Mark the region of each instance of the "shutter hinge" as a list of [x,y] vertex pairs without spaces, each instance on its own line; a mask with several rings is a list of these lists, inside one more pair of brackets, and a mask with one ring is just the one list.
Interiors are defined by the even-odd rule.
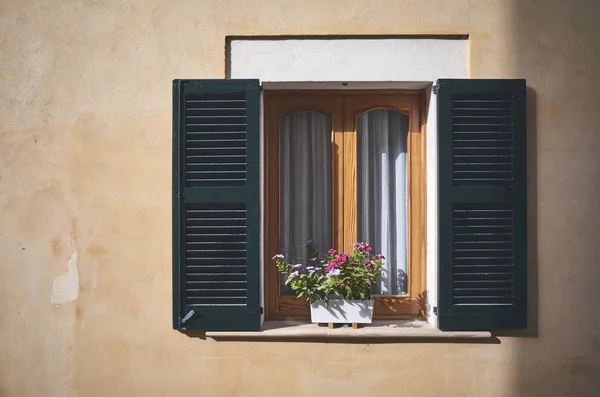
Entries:
[[434,315],[438,315],[438,308],[439,307],[435,306],[433,308],[433,313]]
[[432,90],[433,94],[437,95],[439,91],[439,86],[438,84],[434,84],[432,87]]
[[259,312],[261,315],[264,313],[264,308],[262,307],[260,307]]
[[194,310],[190,310],[186,315],[186,316],[181,319],[181,323],[183,324],[190,320],[196,313]]

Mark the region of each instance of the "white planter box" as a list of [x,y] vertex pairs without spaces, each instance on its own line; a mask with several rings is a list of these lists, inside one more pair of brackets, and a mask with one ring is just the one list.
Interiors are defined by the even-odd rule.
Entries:
[[330,299],[328,307],[325,306],[325,300],[320,300],[311,304],[311,322],[316,323],[372,323],[373,307],[373,300],[352,300]]

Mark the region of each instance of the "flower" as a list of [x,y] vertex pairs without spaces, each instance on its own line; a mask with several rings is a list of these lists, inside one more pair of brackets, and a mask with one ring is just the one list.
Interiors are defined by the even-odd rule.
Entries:
[[369,252],[373,249],[365,242],[361,242],[359,243],[355,243],[354,246],[357,247],[360,252]]
[[383,255],[374,253],[372,247],[365,242],[357,242],[351,251],[347,252],[339,251],[332,248],[328,250],[325,258],[318,253],[311,244],[312,240],[306,240],[308,256],[302,263],[295,263],[285,259],[283,254],[277,254],[273,258],[280,272],[287,277],[286,284],[290,284],[293,290],[299,295],[303,296],[310,302],[332,295],[337,295],[347,299],[370,298],[377,284],[377,280],[383,272],[382,263]]
[[334,261],[330,261],[327,266],[326,268],[328,272],[332,270],[336,265],[336,262]]

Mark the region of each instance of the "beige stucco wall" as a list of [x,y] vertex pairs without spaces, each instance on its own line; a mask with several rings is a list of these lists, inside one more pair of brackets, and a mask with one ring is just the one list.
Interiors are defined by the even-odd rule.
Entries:
[[[600,259],[600,83],[600,4],[595,0],[415,0],[171,1],[57,1],[1,0],[0,13],[0,396],[291,396],[320,395],[366,396],[600,396]],[[350,344],[219,342],[188,337],[171,329],[170,196],[171,82],[172,78],[218,78],[224,75],[225,35],[284,35],[288,34],[470,34],[470,72],[472,77],[526,77],[529,85],[530,263],[531,328],[526,337],[500,336],[497,344]]]

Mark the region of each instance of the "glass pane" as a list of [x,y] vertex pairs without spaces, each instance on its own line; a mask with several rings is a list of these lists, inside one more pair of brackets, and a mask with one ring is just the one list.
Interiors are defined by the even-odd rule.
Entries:
[[[332,120],[330,116],[314,111],[297,111],[281,117],[280,124],[280,237],[281,250],[287,261],[306,263],[308,259],[305,244],[306,240],[312,240],[315,247],[321,254],[330,248],[332,239],[331,234],[331,144]],[[285,279],[282,275],[281,282],[281,295],[294,295],[290,288],[284,285]]]
[[373,110],[357,117],[357,161],[358,239],[369,243],[375,252],[385,256],[385,266],[383,274],[377,285],[375,294],[392,295],[406,295],[408,287],[407,266],[407,152],[408,116],[389,110]]

